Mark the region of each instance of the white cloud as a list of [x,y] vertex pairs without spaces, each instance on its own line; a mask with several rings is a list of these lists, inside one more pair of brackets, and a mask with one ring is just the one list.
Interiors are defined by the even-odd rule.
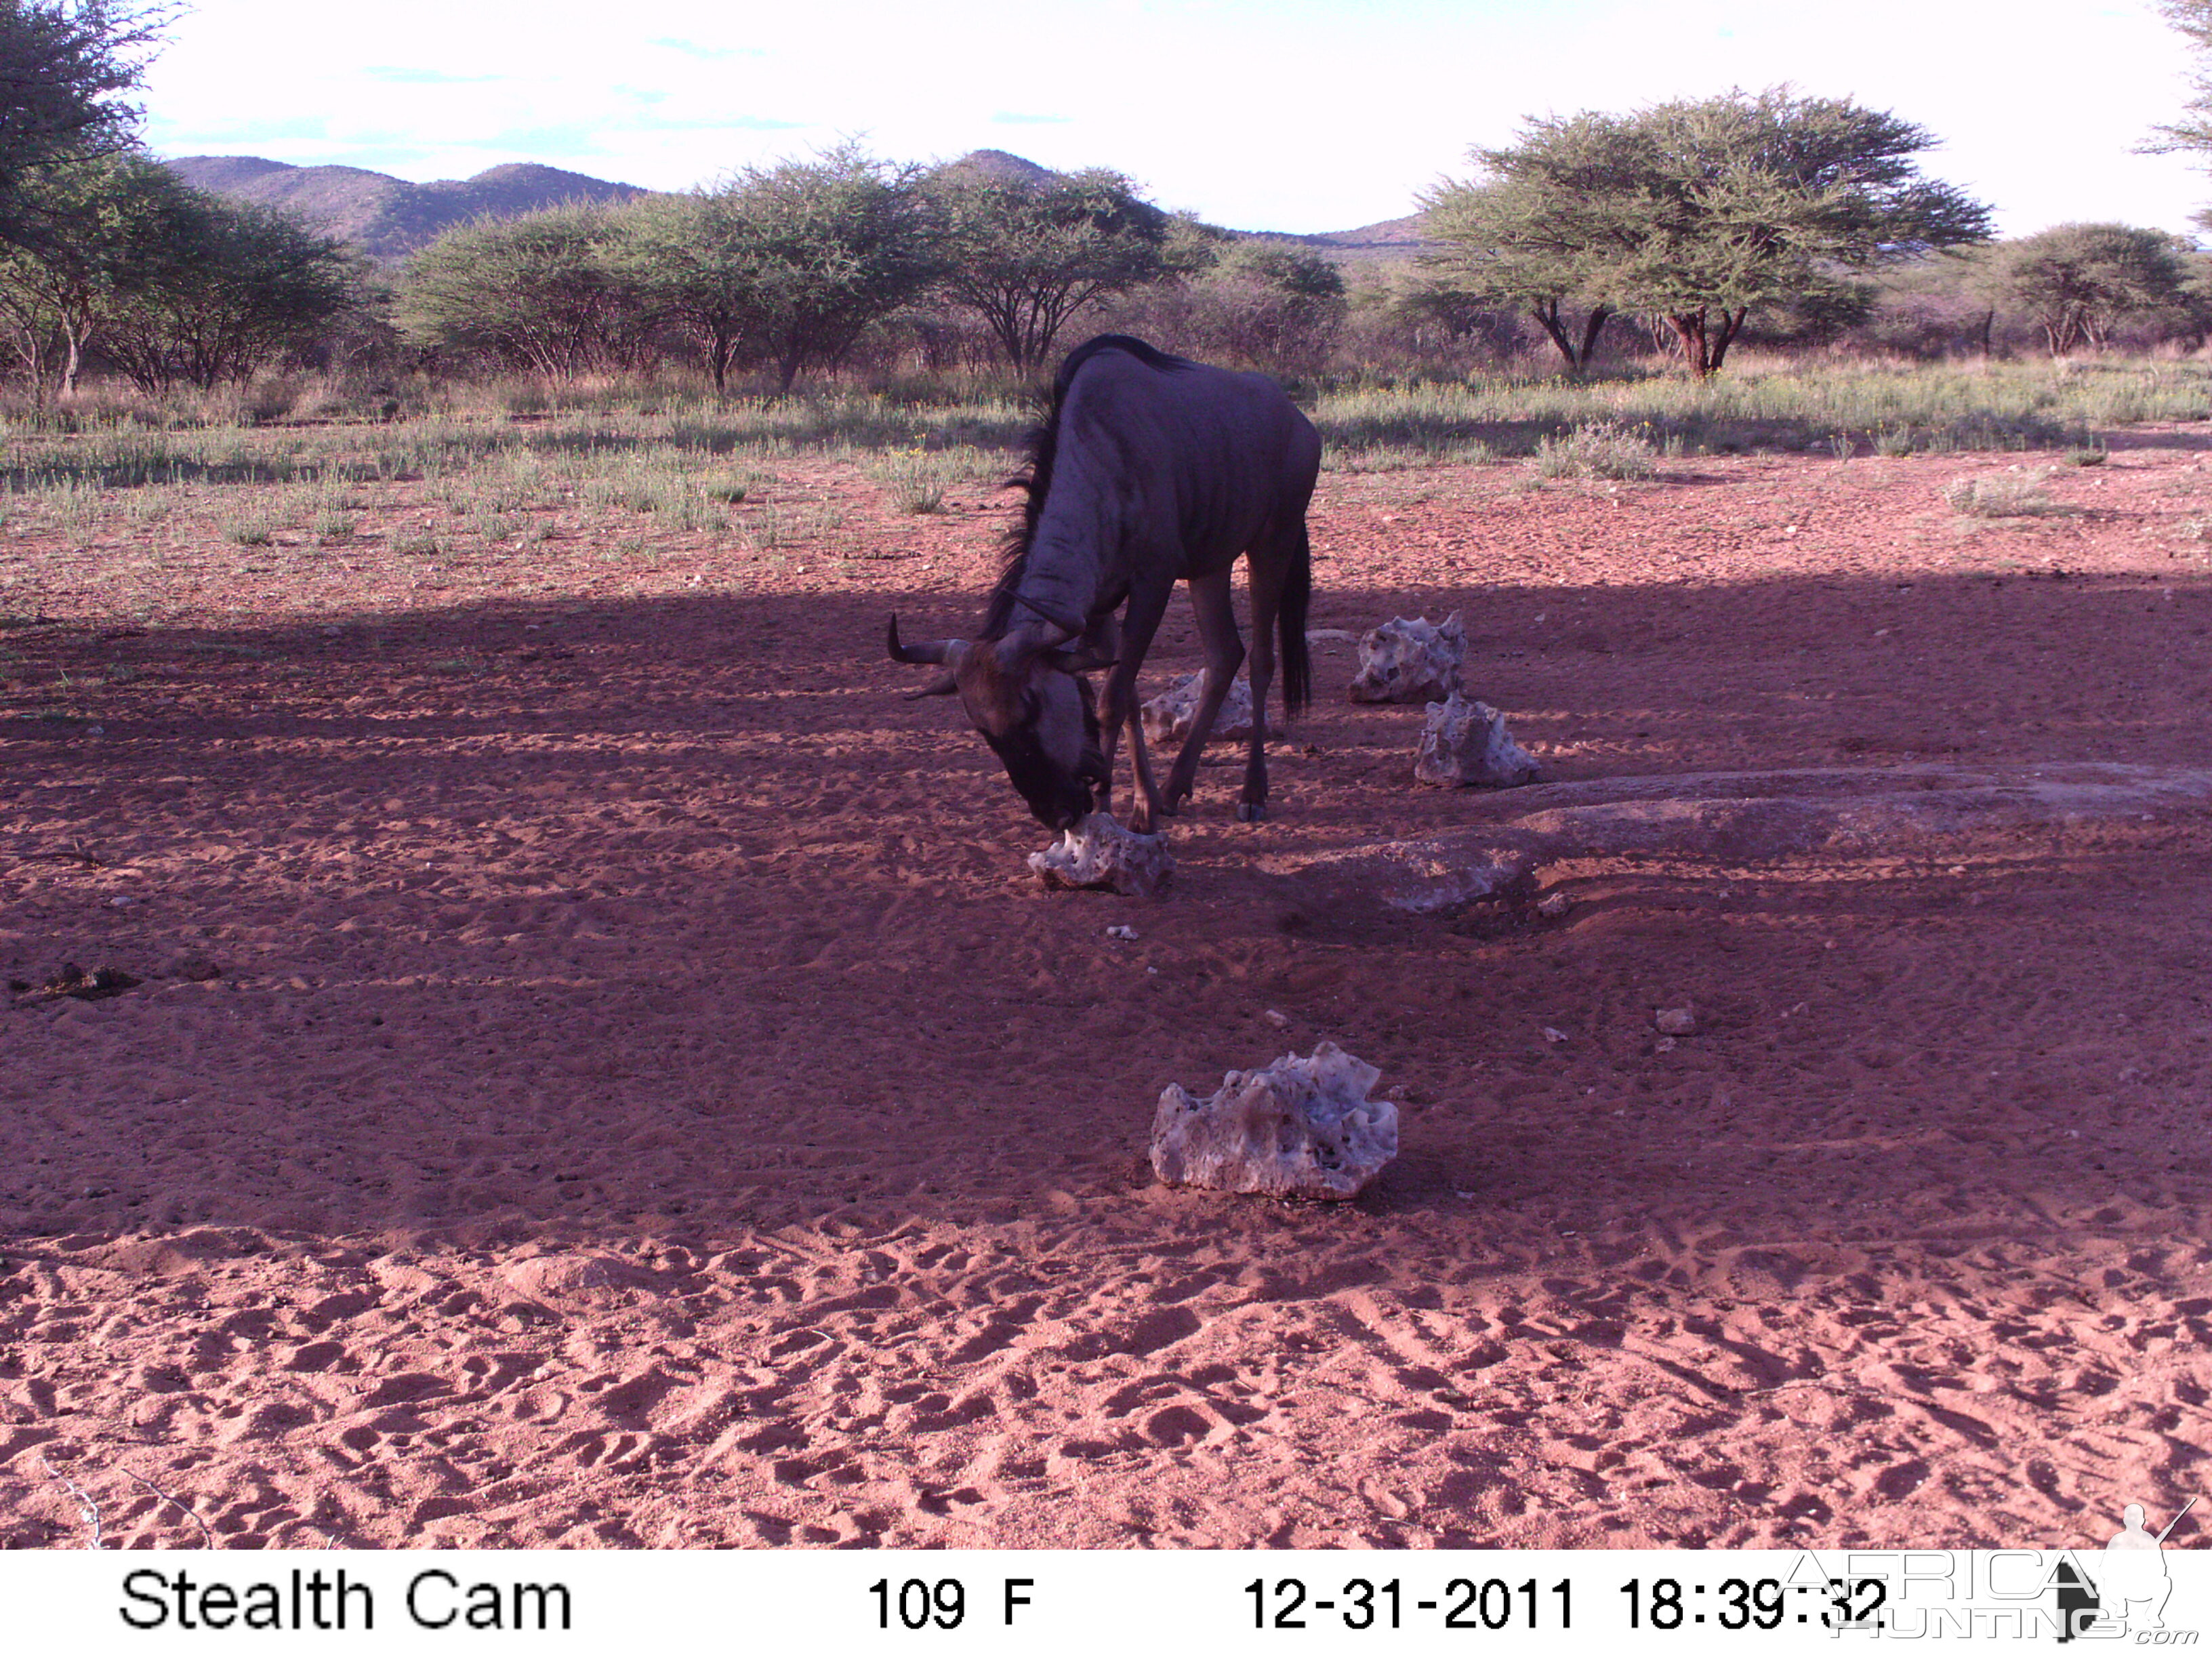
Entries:
[[1048,167],[1110,166],[1135,176],[1166,204],[1244,228],[1318,231],[1399,216],[1439,174],[1463,171],[1469,145],[1507,140],[1522,115],[1638,104],[1788,81],[1805,93],[1852,96],[1928,126],[1945,141],[1928,168],[1993,202],[2008,234],[2069,219],[2119,219],[2185,229],[2212,185],[2187,160],[2131,154],[2152,125],[2177,112],[2183,95],[2181,44],[2145,0],[2078,9],[2058,33],[1996,0],[1861,0],[1848,10],[1725,0],[1030,0],[1017,10],[996,0],[832,0],[781,9],[662,0],[635,21],[578,0],[382,0],[371,14],[260,0],[200,0],[149,77],[149,137],[165,153],[243,149],[290,161],[404,167],[410,177],[460,176],[502,161],[541,160],[654,187],[682,188],[732,168],[856,136],[888,156],[923,160],[1012,143]]

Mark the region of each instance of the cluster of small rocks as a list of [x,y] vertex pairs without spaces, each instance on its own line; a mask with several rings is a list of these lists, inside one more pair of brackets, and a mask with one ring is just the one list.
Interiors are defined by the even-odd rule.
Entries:
[[1497,708],[1464,696],[1462,680],[1467,638],[1459,612],[1453,611],[1440,623],[1401,617],[1376,627],[1358,641],[1359,662],[1348,690],[1352,702],[1428,704],[1414,769],[1417,781],[1437,787],[1510,787],[1533,781],[1539,777],[1539,764],[1512,738]]

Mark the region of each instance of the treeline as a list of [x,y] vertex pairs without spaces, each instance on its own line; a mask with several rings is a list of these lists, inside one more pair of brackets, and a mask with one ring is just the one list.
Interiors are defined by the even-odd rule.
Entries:
[[39,398],[73,396],[88,364],[115,370],[151,397],[183,384],[204,389],[249,380],[264,368],[327,358],[353,326],[373,329],[363,269],[340,244],[307,231],[292,217],[272,209],[234,203],[185,187],[158,162],[129,153],[42,168],[28,183],[39,201],[39,235],[26,244],[0,247],[0,319],[19,369]]
[[73,393],[88,363],[120,372],[151,395],[184,383],[208,388],[320,349],[362,301],[361,272],[343,247],[277,213],[236,205],[188,189],[137,147],[140,111],[131,100],[167,13],[122,0],[64,6],[52,0],[0,0],[0,331],[36,398]]
[[1424,198],[1425,224],[1443,249],[1425,262],[1430,293],[1441,303],[1509,306],[1535,325],[1571,371],[1583,368],[1610,331],[1648,331],[1700,380],[1719,372],[1736,342],[1872,346],[1919,356],[2014,348],[2031,328],[2051,355],[2103,348],[2132,329],[2134,340],[2202,340],[2212,315],[2204,263],[2185,240],[2123,224],[2066,224],[2010,244],[1992,244],[1990,210],[1948,184],[1923,176],[1914,158],[1936,143],[1926,129],[1849,100],[1802,97],[1784,88],[1655,105],[1625,115],[1595,112],[1528,120],[1516,143],[1474,151],[1474,177],[1441,184]]
[[[2015,240],[1987,242],[1899,260],[1841,288],[1794,295],[1747,308],[1732,343],[1771,352],[1833,357],[1935,362],[1961,358],[2064,357],[2084,352],[2195,353],[2212,340],[2212,260],[2186,239],[2158,229],[2106,222],[2061,225]],[[1533,354],[1561,370],[1642,359],[1681,359],[1682,349],[1670,319],[1661,313],[1606,310],[1571,297],[1528,300],[1516,306],[1458,290],[1446,279],[1409,302],[1433,312],[1436,329],[1501,356]],[[1577,333],[1595,320],[1597,327],[1584,362]],[[1574,340],[1575,352],[1559,344],[1554,326]]]
[[1191,355],[1292,376],[1457,374],[1544,354],[1569,373],[1670,353],[1697,377],[1717,373],[1736,344],[1928,357],[2202,344],[2212,323],[2206,259],[2179,237],[2118,224],[2066,225],[2008,244],[1990,240],[1988,210],[1915,167],[1930,135],[1885,112],[1777,91],[1530,122],[1516,144],[1475,152],[1476,173],[1424,198],[1431,250],[1416,259],[1344,266],[1287,238],[1242,237],[1161,210],[1111,170],[1054,174],[985,155],[933,168],[884,161],[853,146],[738,172],[711,187],[617,204],[580,204],[453,229],[397,268],[382,269],[281,212],[198,192],[125,142],[64,147],[15,169],[0,196],[0,319],[18,378],[39,401],[73,396],[88,373],[117,374],[149,395],[247,382],[268,370],[325,369],[368,380],[520,373],[556,382],[688,365],[714,386],[790,388],[804,375],[842,369],[1035,376],[1081,331],[1118,327]]
[[1244,240],[1146,202],[1126,177],[1106,169],[1027,175],[974,160],[930,168],[889,163],[847,145],[811,158],[745,169],[713,187],[618,204],[580,204],[452,230],[410,259],[397,276],[390,312],[399,338],[448,368],[516,368],[556,380],[683,360],[723,391],[743,371],[787,392],[805,372],[907,361],[925,370],[1033,374],[1048,365],[1076,319],[1142,323],[1190,350],[1297,374],[1324,367],[1349,309],[1345,280],[1331,260],[1296,246]]
[[909,357],[923,368],[1032,372],[1051,357],[1073,319],[1119,303],[1188,349],[1299,374],[1322,368],[1349,307],[1342,275],[1325,257],[1290,246],[1246,240],[1157,208],[1111,171],[1011,178],[971,164],[927,169],[885,162],[850,148],[745,171],[712,188],[617,204],[582,204],[453,229],[394,270],[380,270],[281,212],[196,191],[144,155],[125,153],[43,167],[32,180],[47,234],[0,251],[0,315],[19,374],[40,396],[70,396],[88,370],[112,368],[149,393],[243,381],[275,367],[459,374],[520,371],[555,380],[689,362],[720,391],[742,372],[787,391],[803,373]]

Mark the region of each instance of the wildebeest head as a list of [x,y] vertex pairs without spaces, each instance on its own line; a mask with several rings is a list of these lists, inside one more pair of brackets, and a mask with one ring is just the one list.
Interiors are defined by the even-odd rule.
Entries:
[[1105,665],[1095,650],[1080,646],[1067,650],[1049,638],[1018,633],[1000,641],[945,641],[910,646],[901,644],[894,617],[886,636],[890,656],[898,662],[937,664],[945,670],[937,680],[908,697],[957,694],[969,719],[1001,761],[1012,784],[1040,822],[1054,830],[1066,830],[1094,809],[1097,794],[1109,782],[1094,702],[1083,670]]

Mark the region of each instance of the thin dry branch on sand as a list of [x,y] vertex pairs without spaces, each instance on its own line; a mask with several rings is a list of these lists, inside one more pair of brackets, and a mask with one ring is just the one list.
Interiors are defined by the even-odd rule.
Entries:
[[90,1527],[91,1537],[87,1547],[94,1550],[104,1549],[100,1513],[98,1504],[86,1491],[68,1476],[55,1469],[42,1451],[39,1461],[48,1474],[64,1486],[78,1502],[80,1516]]
[[126,1467],[120,1470],[127,1477],[156,1495],[160,1498],[182,1510],[198,1529],[205,1548],[213,1549],[218,1547],[210,1528],[193,1507]]

